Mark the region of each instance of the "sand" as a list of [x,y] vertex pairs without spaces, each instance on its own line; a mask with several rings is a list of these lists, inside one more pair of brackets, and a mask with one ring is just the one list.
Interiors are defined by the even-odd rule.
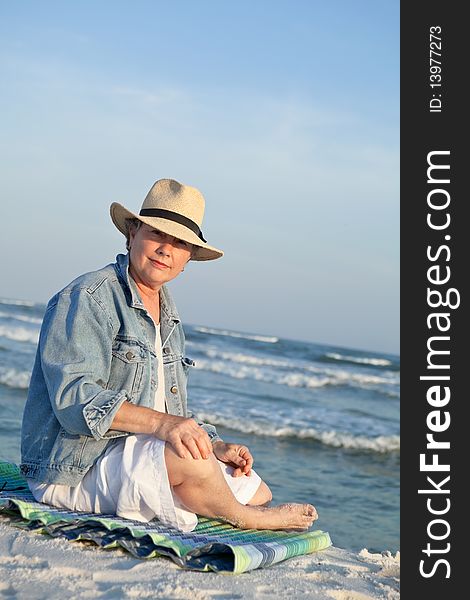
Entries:
[[32,532],[21,531],[8,524],[8,519],[2,516],[0,520],[0,598],[18,599],[131,598],[152,598],[202,600],[311,598],[319,600],[340,600],[399,599],[400,553],[393,556],[388,552],[377,554],[363,550],[356,554],[334,547],[306,556],[291,559],[266,569],[257,570],[239,575],[225,575],[182,570],[170,560],[163,558],[139,560],[120,549],[104,550],[89,542],[71,542]]

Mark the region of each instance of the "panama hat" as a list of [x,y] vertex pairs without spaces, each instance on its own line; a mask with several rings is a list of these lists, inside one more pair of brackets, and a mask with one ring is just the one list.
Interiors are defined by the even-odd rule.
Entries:
[[172,179],[160,179],[154,183],[143,202],[139,215],[133,213],[117,202],[112,203],[110,209],[111,219],[120,232],[127,236],[126,219],[137,219],[150,226],[174,237],[193,244],[194,248],[192,260],[200,261],[217,259],[223,256],[223,251],[209,245],[204,238],[200,229],[204,215],[205,201],[200,191],[193,187],[182,184]]

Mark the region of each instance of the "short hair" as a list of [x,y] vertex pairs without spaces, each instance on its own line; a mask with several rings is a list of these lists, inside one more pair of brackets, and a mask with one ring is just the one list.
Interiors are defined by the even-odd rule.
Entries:
[[126,238],[126,248],[128,252],[130,249],[130,234],[133,229],[134,232],[138,230],[143,223],[142,221],[136,218],[127,218],[125,220],[126,234],[125,232]]

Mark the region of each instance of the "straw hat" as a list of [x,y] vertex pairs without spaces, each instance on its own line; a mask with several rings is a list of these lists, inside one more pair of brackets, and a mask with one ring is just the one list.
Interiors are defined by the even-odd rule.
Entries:
[[198,261],[213,260],[224,256],[222,251],[207,244],[200,229],[204,215],[205,201],[203,195],[196,188],[182,184],[172,179],[161,179],[156,181],[146,196],[139,214],[134,214],[119,203],[112,203],[110,209],[111,218],[116,227],[125,235],[127,234],[126,227],[126,219],[137,219],[150,226],[172,236],[190,243],[195,246],[192,259]]

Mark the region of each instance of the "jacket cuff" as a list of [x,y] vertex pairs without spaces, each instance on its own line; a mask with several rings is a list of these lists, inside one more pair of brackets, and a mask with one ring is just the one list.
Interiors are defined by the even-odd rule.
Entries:
[[208,434],[211,442],[213,444],[218,441],[223,441],[221,437],[216,433],[218,432],[212,433],[214,432],[207,431]]
[[127,432],[112,430],[110,428],[116,414],[123,403],[128,399],[125,393],[119,392],[103,391],[96,395],[83,409],[83,416],[88,427],[93,437],[97,440],[114,438],[128,435]]
[[212,425],[204,423],[199,421],[198,423],[207,433],[212,444],[216,442],[217,441],[223,441],[218,434],[215,427]]
[[207,433],[209,437],[212,444],[218,441],[223,441],[218,434],[216,428],[212,425],[204,422],[199,419],[192,411],[188,411],[188,417],[194,419],[198,425],[202,427]]

